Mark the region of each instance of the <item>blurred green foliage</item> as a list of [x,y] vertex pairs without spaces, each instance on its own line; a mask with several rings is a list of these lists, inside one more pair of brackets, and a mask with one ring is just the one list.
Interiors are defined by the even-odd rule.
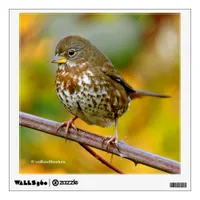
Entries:
[[[146,98],[133,101],[127,113],[122,116],[119,121],[119,133],[120,139],[126,136],[126,143],[145,150],[154,153],[179,161],[180,157],[180,53],[180,16],[177,14],[114,14],[93,14],[89,13],[81,14],[72,13],[64,14],[42,14],[20,13],[20,110],[26,112],[61,122],[69,119],[73,116],[66,111],[64,107],[59,101],[56,95],[55,88],[55,76],[57,67],[51,63],[57,43],[64,37],[71,35],[79,35],[88,39],[98,47],[104,54],[108,56],[122,76],[134,87],[138,89],[143,89],[165,94],[171,95],[172,99],[162,99]],[[115,173],[103,165],[77,144],[73,142],[69,142],[65,143],[63,139],[58,138],[26,128],[20,126],[20,173]],[[134,166],[132,162],[114,156],[113,164],[126,173],[163,173],[159,171],[142,165]],[[90,126],[78,119],[75,124],[80,128],[103,135],[114,135],[114,127],[106,128],[102,128],[95,126]],[[45,160],[59,160],[66,162],[63,164],[51,164],[31,163],[32,160],[36,161]],[[110,154],[96,150],[95,151],[108,160],[110,159]]]

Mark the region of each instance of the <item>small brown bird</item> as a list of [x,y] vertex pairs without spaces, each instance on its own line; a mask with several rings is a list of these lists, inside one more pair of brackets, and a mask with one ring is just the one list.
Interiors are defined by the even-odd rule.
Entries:
[[75,119],[79,118],[91,125],[97,125],[101,127],[107,127],[115,123],[115,135],[111,137],[107,137],[107,147],[112,142],[118,143],[118,118],[122,116],[127,110],[132,99],[148,96],[163,98],[168,98],[169,96],[132,88],[118,73],[108,58],[95,46],[89,41],[79,36],[68,36],[61,40],[58,44],[55,51],[55,56],[52,61],[52,63],[58,63],[58,67],[56,79],[56,91],[57,95],[68,111],[74,115],[74,118],[67,122],[63,122],[59,128],[66,125],[66,134],[67,134],[69,127],[73,125]]

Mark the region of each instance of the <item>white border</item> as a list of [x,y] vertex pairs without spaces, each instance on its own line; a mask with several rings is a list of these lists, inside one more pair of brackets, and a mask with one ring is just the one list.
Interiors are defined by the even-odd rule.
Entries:
[[[190,114],[190,10],[109,10],[102,10],[98,9],[96,10],[10,10],[10,189],[13,190],[177,190],[179,189],[169,188],[169,182],[187,182],[188,187],[180,190],[190,190]],[[79,13],[88,12],[95,13],[99,12],[116,13],[150,13],[154,12],[165,13],[181,13],[181,175],[171,175],[167,174],[161,175],[99,175],[78,175],[74,174],[64,175],[23,175],[19,174],[19,121],[18,117],[19,105],[19,41],[15,38],[19,38],[19,12],[44,13],[64,13],[68,12],[73,13]],[[40,181],[41,179],[49,182],[49,177],[52,181],[55,178],[59,180],[71,180],[75,179],[79,181],[79,184],[75,186],[66,185],[57,187],[52,186],[42,186],[38,187],[34,186],[16,186],[13,180],[36,180]]]

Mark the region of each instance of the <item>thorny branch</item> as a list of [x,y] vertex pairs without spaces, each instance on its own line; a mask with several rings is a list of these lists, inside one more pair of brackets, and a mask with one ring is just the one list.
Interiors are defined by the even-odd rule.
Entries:
[[[109,145],[108,150],[106,147],[106,143],[103,143],[103,139],[104,137],[78,129],[77,128],[77,132],[72,128],[70,128],[67,137],[67,139],[77,142],[85,146],[87,145],[119,156],[128,159],[132,161],[136,164],[142,164],[169,173],[176,174],[180,174],[180,163],[176,161],[145,151],[126,144],[126,143],[120,141],[117,148],[115,145]],[[66,129],[62,128],[56,133],[57,128],[60,126],[60,123],[26,113],[20,112],[19,119],[21,125],[27,127],[47,133],[56,136],[60,137],[65,138],[65,130]]]

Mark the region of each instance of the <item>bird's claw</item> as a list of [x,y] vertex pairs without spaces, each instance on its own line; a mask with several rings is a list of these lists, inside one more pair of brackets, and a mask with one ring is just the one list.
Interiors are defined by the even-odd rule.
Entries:
[[77,129],[74,123],[75,118],[72,119],[68,121],[62,122],[60,126],[57,128],[56,133],[58,133],[59,129],[65,126],[66,126],[65,133],[66,134],[65,137],[66,140],[64,141],[67,141],[67,137],[69,130],[70,126],[71,127],[77,132]]
[[113,136],[107,136],[103,138],[102,145],[103,147],[103,143],[107,140],[106,145],[106,150],[108,150],[109,145],[112,143],[114,143],[116,147],[118,150],[119,152],[118,141],[118,140],[116,136],[115,135]]

